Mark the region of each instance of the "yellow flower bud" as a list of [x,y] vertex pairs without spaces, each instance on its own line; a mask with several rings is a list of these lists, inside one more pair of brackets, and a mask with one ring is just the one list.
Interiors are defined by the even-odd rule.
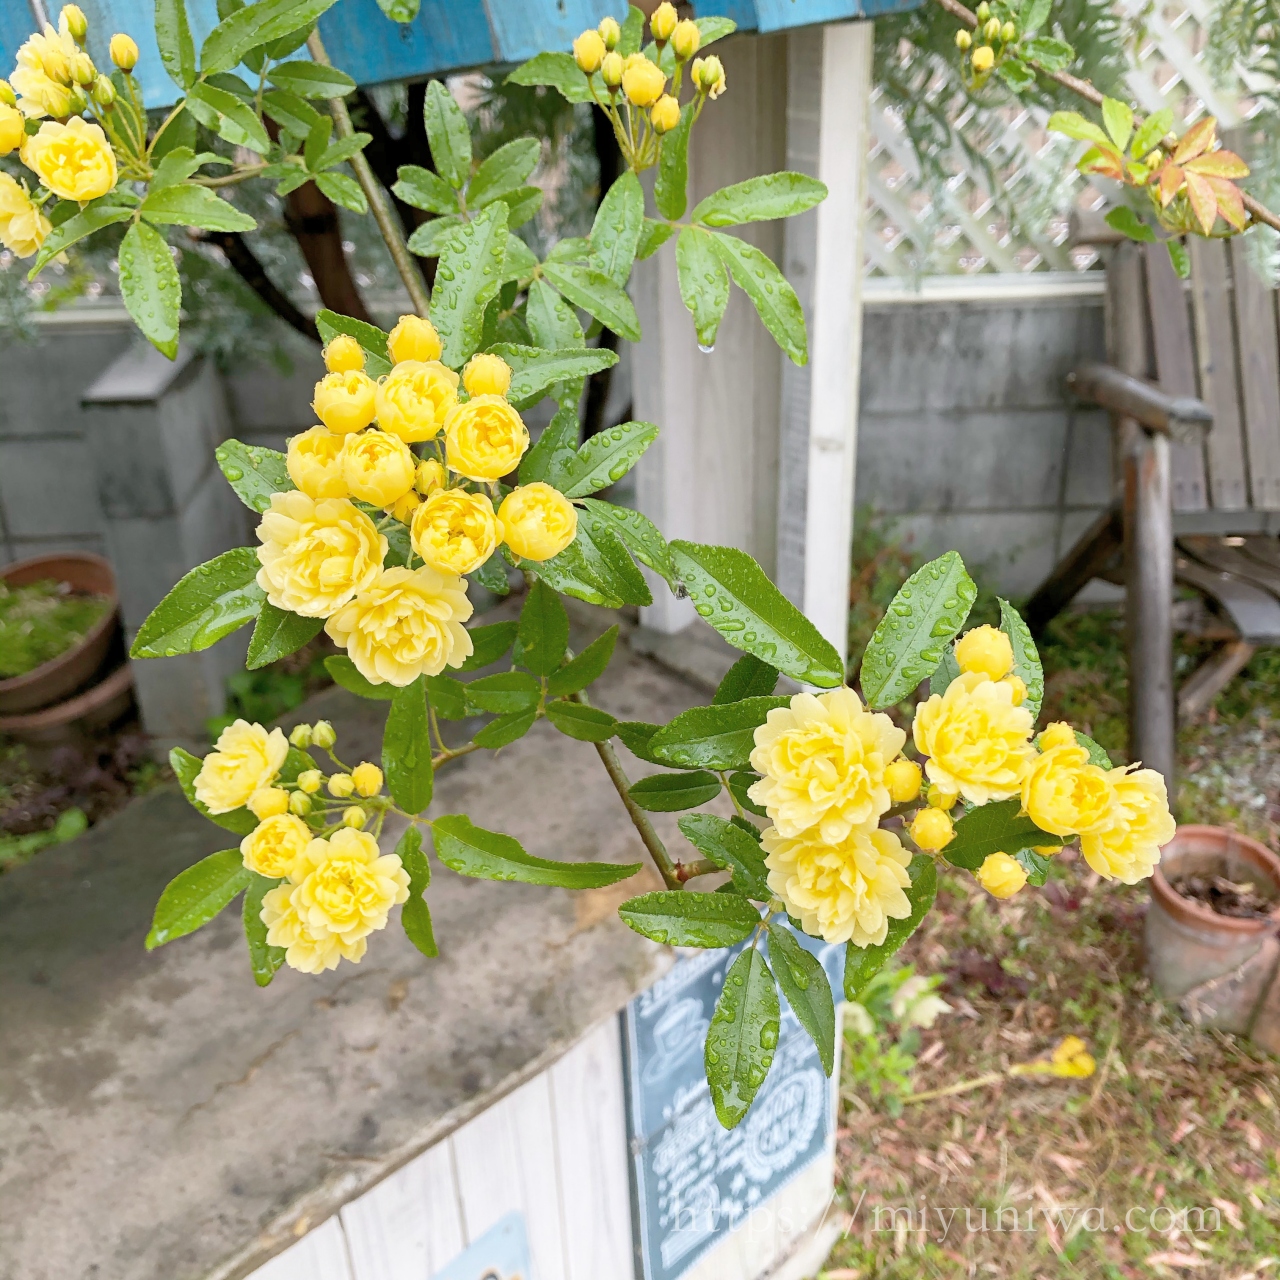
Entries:
[[83,52],[79,52],[71,57],[69,65],[72,80],[78,85],[83,87],[92,85],[97,77],[97,70],[88,54]]
[[624,61],[620,54],[614,51],[607,54],[601,65],[601,75],[604,82],[610,89],[616,90],[622,82],[624,71]]
[[109,46],[109,53],[112,61],[121,71],[130,72],[136,66],[139,56],[139,49],[135,41],[126,34],[119,33],[112,36]]
[[[0,102],[0,157],[6,156],[20,148],[25,140],[25,118],[16,107]],[[6,216],[0,212],[0,217]]]
[[319,791],[323,783],[324,777],[320,770],[312,769],[301,772],[296,779],[297,786],[304,794],[313,795]]
[[415,484],[419,493],[425,497],[429,497],[434,493],[445,487],[447,480],[447,474],[442,464],[437,459],[426,459],[419,464]]
[[1013,705],[1018,706],[1024,702],[1027,695],[1027,689],[1024,681],[1016,675],[1011,674],[1005,678],[1004,683],[1007,683],[1013,691]]
[[246,806],[260,821],[287,812],[289,799],[287,790],[277,787],[265,787],[257,790],[250,796]]
[[87,33],[88,22],[83,10],[76,4],[68,4],[61,9],[59,17],[59,28],[64,27],[74,40],[82,43]]
[[388,351],[393,364],[397,364],[403,361],[417,361],[426,362],[439,360],[443,348],[438,333],[430,321],[413,314],[401,316],[397,324],[391,331],[388,338]]
[[1092,1075],[1096,1067],[1095,1059],[1088,1053],[1086,1043],[1077,1036],[1067,1036],[1060,1042],[1051,1055],[1052,1074],[1065,1078],[1085,1078]]
[[658,134],[664,134],[676,128],[680,121],[680,107],[676,98],[669,94],[664,94],[654,105],[650,113],[651,121],[655,130]]
[[301,434],[290,438],[287,443],[286,467],[291,479],[298,489],[313,499],[344,498],[348,496],[348,489],[343,470],[343,453],[347,437],[336,433],[323,426],[316,426]]
[[99,74],[93,84],[91,95],[95,103],[102,108],[110,108],[116,100],[116,90],[109,78],[104,75]]
[[997,18],[993,17],[985,23],[982,29],[984,37],[991,42],[1000,36],[1001,24]]
[[910,827],[910,836],[919,848],[928,852],[935,852],[942,849],[953,837],[954,831],[951,819],[943,810],[931,807],[920,810],[915,816]]
[[570,500],[550,485],[540,481],[514,488],[502,502],[498,515],[505,542],[517,556],[537,562],[550,559],[568,547],[576,535],[577,513]]
[[415,512],[422,503],[421,497],[414,489],[410,489],[407,493],[386,508],[387,512],[399,522],[406,525],[411,524]]
[[991,15],[990,5],[986,0],[982,0],[975,11],[975,15],[979,23],[985,23]]
[[0,104],[6,105],[11,107],[16,106],[17,99],[14,90],[7,80],[0,78]]
[[416,475],[417,459],[403,440],[388,432],[375,429],[348,435],[343,449],[342,460],[343,476],[352,497],[379,507],[388,508],[412,488]]
[[488,395],[506,396],[512,379],[512,369],[501,357],[490,354],[478,354],[473,356],[463,370],[462,378],[463,386],[470,396]]
[[289,794],[289,811],[297,817],[306,817],[311,811],[313,803],[309,794],[302,791],[295,791]]
[[622,78],[623,91],[630,103],[641,108],[652,106],[664,92],[666,77],[658,66],[642,54],[628,56]]
[[342,815],[342,824],[346,827],[357,830],[363,828],[367,819],[367,815],[363,807],[356,805],[345,808]]
[[375,419],[376,384],[362,371],[328,372],[316,385],[312,408],[327,428],[341,435],[360,431]]
[[966,51],[972,46],[972,35],[970,31],[966,29],[961,29],[956,32],[955,39],[955,43],[958,49],[962,51]]
[[598,70],[606,53],[605,42],[597,30],[589,29],[580,34],[573,42],[573,55],[578,66],[588,77]]
[[1005,23],[1001,28],[1000,33],[1001,40],[1005,43],[1009,43],[1015,40],[1018,34],[1016,24],[1011,21]]
[[893,803],[898,804],[908,803],[916,799],[920,792],[922,781],[922,772],[920,766],[914,761],[902,757],[885,767],[884,781]]
[[363,371],[365,367],[365,353],[357,340],[350,335],[340,334],[332,339],[325,347],[323,353],[324,362],[327,370],[332,373],[344,373],[354,371]]
[[957,792],[947,790],[936,785],[929,785],[926,798],[928,805],[933,808],[945,811],[951,810],[957,802],[958,798]]
[[993,896],[1000,899],[1011,898],[1027,884],[1027,872],[1014,858],[1003,852],[998,852],[988,856],[974,874],[980,885]]
[[613,17],[605,17],[600,23],[597,30],[603,41],[607,50],[613,51],[621,37],[621,29],[619,23]]
[[980,73],[990,72],[994,64],[994,52],[989,46],[983,45],[974,49],[971,56],[971,60],[974,70]]
[[350,774],[340,772],[330,776],[327,781],[327,788],[330,794],[337,798],[348,798],[354,793],[354,781]]
[[685,61],[694,56],[700,47],[701,37],[699,28],[693,20],[687,19],[678,22],[671,39],[672,49],[678,61]]
[[450,409],[445,419],[446,458],[450,469],[469,479],[486,483],[496,481],[515,470],[529,445],[528,431],[519,413],[501,396],[479,395]]
[[377,766],[368,762],[363,762],[353,769],[352,776],[356,791],[360,795],[367,798],[378,795],[382,789],[384,778],[382,770]]
[[1014,664],[1014,659],[1011,642],[1005,633],[989,625],[983,625],[969,631],[956,642],[955,655],[957,663],[962,673],[981,672],[994,681],[999,681],[1010,672]]
[[719,58],[713,55],[703,59],[695,60],[692,69],[692,78],[695,85],[712,99],[716,99],[723,93],[726,87],[725,71]]
[[310,746],[312,741],[312,730],[310,725],[305,723],[295,726],[289,735],[289,742],[298,749],[304,750]]
[[664,0],[653,13],[650,19],[650,29],[655,41],[660,44],[670,39],[678,23],[678,16],[674,5],[668,0]]
[[326,720],[319,720],[312,727],[312,738],[314,745],[325,750],[332,748],[336,742],[336,734],[330,722]]

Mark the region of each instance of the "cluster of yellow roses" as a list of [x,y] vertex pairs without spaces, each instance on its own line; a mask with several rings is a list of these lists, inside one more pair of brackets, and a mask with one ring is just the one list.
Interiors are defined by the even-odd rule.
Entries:
[[[116,95],[111,80],[99,72],[82,46],[88,24],[82,9],[72,3],[62,9],[57,30],[50,24],[23,43],[10,81],[0,80],[0,159],[16,151],[25,166],[38,178],[40,184],[34,198],[26,184],[0,172],[0,243],[22,259],[36,254],[52,228],[41,207],[50,195],[82,204],[112,192],[118,180],[116,156],[101,126],[84,119],[82,113],[91,108],[109,111]],[[136,64],[139,49],[128,36],[115,35],[109,47],[114,64],[127,71]],[[27,122],[49,117],[34,134],[27,131]]]
[[[954,647],[960,675],[916,710],[913,741],[925,767],[901,755],[907,737],[886,715],[868,711],[849,688],[793,697],[789,708],[774,709],[755,733],[751,764],[762,776],[748,791],[773,822],[762,836],[770,887],[809,933],[862,946],[884,942],[889,920],[908,918],[909,854],[896,834],[878,825],[892,805],[909,805],[919,797],[926,773],[931,785],[908,830],[919,849],[937,854],[955,837],[951,811],[962,798],[970,807],[1020,797],[1022,810],[1047,834],[1080,838],[1084,858],[1102,877],[1132,883],[1150,875],[1174,829],[1163,778],[1154,770],[1095,766],[1069,725],[1055,722],[1032,743],[1033,718],[1023,704],[1027,689],[1015,674],[1012,646],[1005,633],[986,625],[968,632]],[[991,853],[975,874],[980,884],[998,898],[1009,898],[1027,883],[1027,872],[1011,852]],[[1057,845],[1037,848],[1042,855],[1058,852]]]
[[[359,962],[365,952],[368,934],[385,927],[390,907],[408,900],[409,878],[396,854],[381,854],[376,836],[363,830],[372,810],[385,811],[382,770],[366,762],[325,778],[319,769],[303,771],[288,787],[276,785],[291,742],[300,749],[314,744],[330,751],[336,739],[328,722],[298,726],[287,741],[282,731],[238,720],[225,729],[194,780],[194,796],[213,814],[225,814],[246,806],[259,821],[239,846],[246,868],[279,883],[264,895],[261,915],[270,945],[286,948],[285,960],[291,967],[311,974],[336,967],[341,958]],[[320,808],[314,798],[324,784],[333,800]],[[324,823],[336,819],[318,835],[306,819]],[[353,796],[369,803],[345,804]]]
[[[503,542],[522,559],[541,562],[563,551],[577,535],[577,513],[571,502],[552,486],[540,481],[516,487],[494,508],[498,480],[516,469],[530,442],[526,426],[506,397],[512,374],[507,363],[495,355],[475,355],[460,376],[440,362],[441,341],[428,319],[403,315],[387,340],[393,370],[376,383],[364,370],[365,354],[354,337],[338,336],[325,347],[327,373],[316,385],[313,407],[322,423],[289,440],[286,465],[296,490],[274,494],[258,529],[261,586],[274,606],[306,617],[326,618],[326,631],[370,682],[402,685],[462,663],[473,649],[464,624],[472,611],[462,576],[481,567]],[[415,569],[383,566],[388,540],[352,499],[377,507],[409,527],[412,549],[424,564]],[[436,456],[420,460],[410,446],[433,441]]]

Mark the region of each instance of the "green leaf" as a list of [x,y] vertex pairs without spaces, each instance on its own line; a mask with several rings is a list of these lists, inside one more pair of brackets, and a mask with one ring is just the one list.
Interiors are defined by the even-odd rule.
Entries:
[[[498,202],[487,207],[472,221],[452,231],[442,246],[431,303],[431,318],[443,343],[442,361],[451,367],[460,368],[479,347],[483,331],[485,309],[498,292],[501,272],[505,258],[507,230],[505,204]],[[439,81],[431,81],[433,87],[439,87]]]
[[527,673],[513,670],[479,678],[466,685],[469,703],[483,711],[495,714],[506,715],[524,712],[537,706],[542,688],[536,677]]
[[591,251],[590,240],[584,237],[566,237],[557,241],[547,253],[544,261],[561,263],[570,262],[576,262],[586,265]]
[[1166,244],[1171,263],[1175,272],[1179,279],[1184,280],[1189,279],[1191,266],[1189,253],[1183,240],[1169,239]]
[[546,715],[554,727],[567,736],[581,741],[596,742],[606,741],[614,735],[617,722],[613,716],[598,708],[571,701],[552,701],[547,704]]
[[507,77],[506,83],[529,86],[543,85],[554,88],[570,103],[587,103],[593,99],[586,75],[578,67],[572,55],[565,52],[544,52],[536,55],[524,63]]
[[[55,227],[45,239],[27,278],[34,279],[49,261],[55,258],[71,245],[105,227],[127,220],[133,216],[133,206],[111,202],[105,198],[86,207]],[[75,204],[68,204],[69,209],[75,210]]]
[[642,760],[655,764],[662,763],[649,754],[648,744],[652,737],[662,726],[646,722],[634,721],[618,722],[615,734],[633,754]]
[[414,255],[425,257],[439,256],[455,231],[468,224],[462,214],[432,219],[418,227],[409,238],[406,245]]
[[266,666],[299,650],[318,635],[324,624],[324,619],[304,617],[275,607],[268,601],[264,601],[250,641],[245,666],[251,671]]
[[1032,716],[1033,723],[1038,718],[1044,695],[1044,676],[1043,669],[1034,640],[1027,625],[1018,612],[1008,601],[998,598],[1001,614],[1001,629],[1009,638],[1014,654],[1013,673],[1021,679],[1026,687],[1026,696],[1023,704]]
[[315,761],[306,751],[290,746],[283,764],[280,769],[277,781],[282,784],[294,783],[301,772],[315,769]]
[[1017,22],[1024,35],[1030,34],[1042,27],[1049,17],[1052,6],[1052,0],[1024,0]]
[[351,135],[340,138],[328,146],[321,155],[314,168],[318,170],[328,169],[351,159],[366,148],[372,140],[372,136],[364,132],[356,132]]
[[[632,559],[625,544],[610,524],[594,519],[580,519],[576,536],[567,553],[576,547],[583,560],[589,580],[600,585],[604,595],[626,604],[647,605],[652,603],[652,595],[642,574]],[[567,594],[577,594],[571,590]]]
[[724,1128],[733,1129],[744,1117],[772,1066],[780,1022],[780,1005],[774,978],[759,949],[753,946],[740,954],[726,974],[705,1044],[704,1063],[717,1117]]
[[467,187],[467,206],[473,210],[478,209],[521,188],[537,166],[541,156],[541,143],[536,137],[522,137],[507,143],[492,153],[480,166]]
[[606,524],[621,540],[632,555],[642,563],[662,576],[675,592],[680,586],[667,542],[655,525],[640,512],[592,498],[584,498],[579,509],[579,521],[585,523],[595,537],[601,523]]
[[145,337],[163,354],[172,360],[177,354],[181,297],[181,283],[168,245],[160,234],[146,224],[136,223],[128,229],[120,246],[118,257],[120,290],[127,310]]
[[[295,94],[282,90],[274,90],[264,93],[262,103],[265,114],[289,133],[304,139],[308,138],[327,117],[323,117],[309,102]],[[321,168],[318,162],[310,168]],[[315,153],[314,146],[310,152]]]
[[285,948],[271,945],[267,942],[267,927],[260,917],[265,894],[280,883],[250,871],[243,901],[242,920],[254,981],[259,986],[268,986],[285,959]]
[[512,647],[518,632],[518,621],[510,620],[468,629],[474,651],[458,669],[462,672],[474,671],[497,661]]
[[[377,0],[380,9],[390,20],[403,24],[411,23],[417,18],[420,8],[421,0]],[[426,954],[435,955],[434,951]]]
[[1027,816],[1021,813],[1021,798],[1016,796],[1006,800],[973,808],[957,821],[953,838],[943,849],[943,855],[950,864],[975,872],[991,854],[1003,851],[1011,856],[1025,847],[1062,845],[1062,838],[1043,831]]
[[520,465],[519,476],[521,484],[544,481],[562,489],[567,480],[569,468],[575,458],[579,429],[576,405],[565,405],[556,413],[535,444],[525,455]]
[[425,680],[421,675],[412,684],[395,690],[383,737],[382,767],[390,794],[397,805],[410,814],[420,814],[430,806],[433,790],[433,770]]
[[280,63],[270,67],[267,77],[270,82],[303,98],[318,99],[329,99],[347,96],[356,89],[356,81],[333,66],[300,60]]
[[678,229],[675,225],[664,221],[658,221],[645,217],[635,256],[641,261],[653,255]]
[[645,894],[627,901],[619,909],[620,918],[634,931],[663,945],[715,948],[730,946],[747,938],[760,923],[759,911],[743,898],[680,890]]
[[719,770],[736,769],[746,765],[754,745],[754,731],[765,722],[769,710],[788,706],[788,697],[753,697],[727,704],[694,707],[678,715],[650,740],[649,749],[661,762],[670,766]]
[[963,625],[978,593],[958,553],[951,551],[919,568],[900,588],[875,631],[862,660],[860,679],[867,705],[876,709],[892,706],[908,696],[919,683],[930,676]]
[[403,833],[394,850],[410,879],[409,890],[411,896],[421,895],[429,886],[431,877],[430,865],[422,849],[422,838],[420,830],[411,824]]
[[768,950],[773,972],[792,1010],[817,1047],[825,1074],[830,1077],[834,1069],[835,1047],[835,1011],[833,995],[824,968],[817,958],[800,944],[790,930],[780,924],[771,922],[768,927]]
[[187,573],[161,601],[142,624],[130,650],[132,658],[169,657],[205,649],[257,617],[266,596],[255,580],[260,564],[253,548],[241,547],[227,552]]
[[1109,755],[1103,747],[1090,737],[1075,729],[1074,731],[1077,742],[1089,752],[1088,763],[1095,765],[1105,770],[1109,770],[1114,767]]
[[1036,84],[1036,73],[1029,65],[1015,56],[1007,56],[997,69],[1001,78],[1014,92],[1019,93],[1031,88]]
[[739,238],[712,232],[711,243],[735,282],[750,298],[762,322],[782,350],[796,365],[804,366],[808,359],[807,336],[803,310],[794,290],[778,268],[763,252]]
[[[640,780],[630,787],[629,795],[641,809],[652,812],[676,812],[699,807],[713,799],[720,793],[721,785],[715,774],[704,770],[688,772],[657,774]],[[619,736],[623,736],[620,725]]]
[[649,422],[630,421],[600,432],[587,440],[578,451],[570,467],[563,492],[570,498],[583,497],[615,483],[627,474],[659,434],[659,427]]
[[320,159],[327,148],[333,129],[333,119],[316,113],[316,122],[307,135],[303,154],[307,168],[311,170],[318,168]]
[[436,170],[455,190],[462,188],[470,174],[472,155],[470,132],[465,115],[441,80],[432,80],[428,86],[424,107],[424,120],[432,156]]
[[574,309],[542,279],[535,279],[529,286],[526,307],[526,320],[537,347],[548,350],[583,347],[583,332]]
[[228,439],[216,448],[215,455],[219,466],[235,493],[250,510],[261,513],[270,509],[272,494],[293,490],[295,486],[288,474],[286,456],[280,452],[260,446],[248,445],[234,439]]
[[961,674],[954,654],[954,645],[947,645],[938,666],[930,678],[930,694],[944,694],[952,682]]
[[456,720],[465,718],[469,711],[466,694],[466,685],[450,676],[441,674],[427,677],[427,693],[429,705],[439,719]]
[[590,644],[578,655],[562,667],[549,674],[547,689],[549,695],[554,698],[564,697],[583,690],[604,674],[613,654],[619,633],[619,628],[616,624]]
[[1051,864],[1051,858],[1039,853],[1033,848],[1029,847],[1018,851],[1012,855],[1027,873],[1027,882],[1035,887],[1043,886],[1046,882]]
[[156,906],[152,925],[144,943],[148,951],[196,930],[220,913],[250,882],[251,873],[245,868],[239,848],[215,853],[183,871],[166,886]]
[[699,852],[719,866],[732,872],[733,882],[745,896],[767,903],[773,895],[767,883],[767,871],[758,838],[734,823],[711,814],[690,814],[677,820],[680,830]]
[[513,374],[507,397],[513,404],[531,403],[555,383],[582,378],[616,364],[618,355],[606,348],[575,347],[552,350],[500,342],[491,348],[491,353],[499,356],[511,366]]
[[1089,141],[1103,146],[1110,150],[1112,145],[1108,136],[1101,128],[1078,113],[1060,111],[1052,114],[1047,125],[1048,131],[1061,133],[1068,137],[1080,141]]
[[676,541],[670,544],[676,570],[688,589],[698,613],[734,647],[762,659],[798,681],[831,688],[843,682],[843,665],[837,651],[781,592],[749,555],[735,548]]
[[354,337],[360,345],[366,356],[366,371],[372,378],[377,378],[390,371],[391,363],[387,345],[387,334],[371,324],[324,309],[316,315],[316,322],[323,341],[327,343],[340,334]]
[[640,864],[570,863],[541,859],[528,854],[515,838],[476,827],[466,815],[447,815],[432,822],[432,831],[438,859],[455,872],[471,877],[579,889],[602,887],[630,877],[640,871]]
[[177,146],[165,154],[156,165],[148,188],[151,195],[166,188],[175,186],[186,181],[205,164],[214,163],[225,165],[230,163],[226,158],[209,151],[195,153],[191,147]]
[[216,231],[247,231],[256,229],[256,221],[204,186],[185,182],[150,192],[140,208],[141,215],[152,223],[181,225]]
[[783,171],[760,176],[720,189],[700,202],[691,213],[690,220],[708,227],[722,227],[793,216],[814,207],[828,195],[825,184],[803,173]]
[[[695,114],[695,103],[684,105],[678,126],[663,136],[660,142],[658,169],[654,189],[655,205],[660,215],[672,222],[683,218],[687,205],[688,169],[688,151],[690,135]],[[670,228],[657,243],[669,238],[675,228]]]
[[216,26],[204,42],[201,51],[201,71],[206,76],[233,69],[251,49],[309,26],[333,4],[336,0],[261,0],[261,2],[236,10]]
[[845,999],[858,1000],[871,980],[901,947],[919,925],[932,906],[937,893],[937,868],[933,858],[926,854],[916,854],[908,868],[911,884],[905,891],[912,905],[911,916],[905,919],[888,919],[885,942],[862,948],[856,947],[851,941],[846,948],[844,979]]
[[634,4],[629,4],[626,18],[622,21],[620,38],[617,49],[624,59],[634,53],[641,51],[646,14]]
[[495,553],[468,576],[472,580],[496,596],[504,597],[510,593],[510,584],[507,574],[505,561],[502,555]]
[[740,806],[747,811],[761,817],[767,817],[767,811],[748,796],[748,789],[761,777],[753,771],[742,770],[730,775],[728,782],[730,792]]
[[316,174],[314,180],[321,191],[333,202],[358,214],[365,214],[368,210],[367,200],[363,190],[353,178],[344,174],[329,171]]
[[411,896],[403,905],[401,912],[401,925],[407,937],[421,953],[429,958],[438,957],[438,948],[434,935],[430,910],[425,900],[419,896]]
[[704,350],[713,347],[729,298],[729,283],[724,264],[709,232],[698,227],[684,227],[678,237],[676,251],[677,275],[682,301],[693,317],[698,343]]
[[531,280],[539,265],[537,257],[521,238],[508,231],[500,282]]
[[195,80],[196,72],[195,50],[191,34],[184,0],[155,0],[155,31],[162,64],[170,77],[179,88],[187,90]]
[[1136,158],[1141,159],[1160,144],[1165,135],[1172,129],[1174,116],[1172,109],[1165,108],[1149,116],[1138,129],[1133,141],[1131,154]]
[[[531,586],[520,614],[518,636],[519,651],[516,660],[535,675],[550,676],[560,665],[569,641],[569,619],[559,596],[543,582],[535,581]],[[516,708],[500,707],[492,709],[505,711]]]
[[1051,73],[1064,70],[1074,62],[1076,56],[1074,48],[1067,42],[1057,38],[1041,36],[1024,42],[1022,46],[1022,53],[1025,58],[1037,64],[1046,71]]
[[1157,240],[1153,229],[1141,220],[1135,211],[1127,206],[1117,206],[1108,211],[1105,217],[1106,224],[1132,240],[1148,243],[1153,243]]
[[405,203],[417,208],[441,215],[456,214],[459,208],[458,195],[446,181],[434,172],[416,165],[403,165],[397,170],[398,179],[392,188],[392,193]]
[[339,686],[359,696],[372,700],[391,701],[396,693],[396,687],[388,684],[374,685],[357,670],[352,660],[345,655],[336,655],[325,658],[324,664],[328,673]]
[[537,707],[531,707],[526,710],[499,716],[473,735],[473,742],[485,749],[497,750],[519,739],[532,727],[537,717]]
[[187,800],[200,814],[216,824],[238,835],[247,835],[255,829],[259,820],[246,808],[242,807],[226,813],[214,815],[195,796],[194,783],[204,762],[181,748],[176,747],[170,750],[169,762]]
[[634,306],[626,292],[610,278],[594,268],[570,263],[546,262],[542,270],[548,282],[571,302],[585,310],[621,337],[633,342],[641,341],[641,330]]
[[[708,45],[734,32],[737,28],[737,23],[732,19],[718,15],[694,19],[700,35],[698,51],[701,55]],[[674,51],[669,41],[662,50],[657,62],[665,74],[670,76],[674,73],[676,62]]]
[[777,669],[750,654],[746,654],[735,662],[721,681],[712,699],[712,705],[722,705],[753,698],[766,697],[773,693],[779,674]]
[[187,99],[187,109],[201,123],[234,146],[242,146],[265,156],[270,148],[270,140],[266,130],[252,108],[233,94],[204,82],[198,82],[190,89]]
[[545,193],[538,187],[527,186],[518,189],[503,198],[508,207],[508,229],[516,229],[529,221],[540,211]]
[[625,287],[630,276],[644,219],[644,195],[637,176],[629,169],[611,186],[600,203],[591,231],[592,264],[621,287]]

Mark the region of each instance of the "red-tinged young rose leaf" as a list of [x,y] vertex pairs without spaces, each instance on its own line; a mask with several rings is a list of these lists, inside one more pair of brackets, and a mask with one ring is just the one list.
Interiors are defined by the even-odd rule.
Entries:
[[1124,178],[1124,168],[1122,156],[1114,149],[1097,146],[1090,149],[1081,159],[1078,164],[1079,171],[1086,173],[1096,173],[1121,182]]
[[1186,163],[1185,167],[1188,171],[1211,177],[1226,179],[1247,177],[1250,171],[1248,165],[1236,154],[1225,149],[1211,152],[1200,156]]
[[1206,152],[1213,144],[1216,138],[1216,117],[1206,117],[1190,129],[1179,142],[1172,158],[1174,163],[1180,165]]
[[1178,166],[1171,163],[1164,165],[1160,172],[1159,192],[1162,207],[1166,209],[1182,187],[1185,176],[1184,171]]
[[1203,180],[1208,183],[1215,193],[1218,211],[1225,220],[1238,231],[1243,231],[1245,227],[1245,211],[1242,194],[1237,186],[1223,177],[1207,177]]
[[1194,213],[1205,235],[1210,234],[1217,217],[1217,197],[1210,180],[1188,172],[1185,176],[1188,196]]

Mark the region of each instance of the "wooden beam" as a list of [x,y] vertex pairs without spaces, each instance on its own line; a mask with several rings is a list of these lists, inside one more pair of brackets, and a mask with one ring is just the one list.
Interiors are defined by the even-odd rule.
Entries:
[[1195,397],[1176,397],[1167,394],[1153,383],[1102,363],[1090,362],[1067,375],[1068,386],[1079,398],[1099,405],[1118,415],[1131,417],[1150,430],[1161,432],[1181,441],[1200,442],[1213,423],[1212,411]]
[[1034,636],[1039,637],[1049,622],[1061,612],[1090,580],[1101,575],[1117,558],[1123,547],[1123,526],[1121,508],[1117,505],[1104,512],[1090,525],[1031,598],[1024,611],[1024,617]]
[[1235,640],[1224,645],[1185,681],[1178,695],[1178,717],[1183,724],[1195,719],[1210,707],[1218,695],[1249,661],[1256,650],[1256,646],[1246,640]]

